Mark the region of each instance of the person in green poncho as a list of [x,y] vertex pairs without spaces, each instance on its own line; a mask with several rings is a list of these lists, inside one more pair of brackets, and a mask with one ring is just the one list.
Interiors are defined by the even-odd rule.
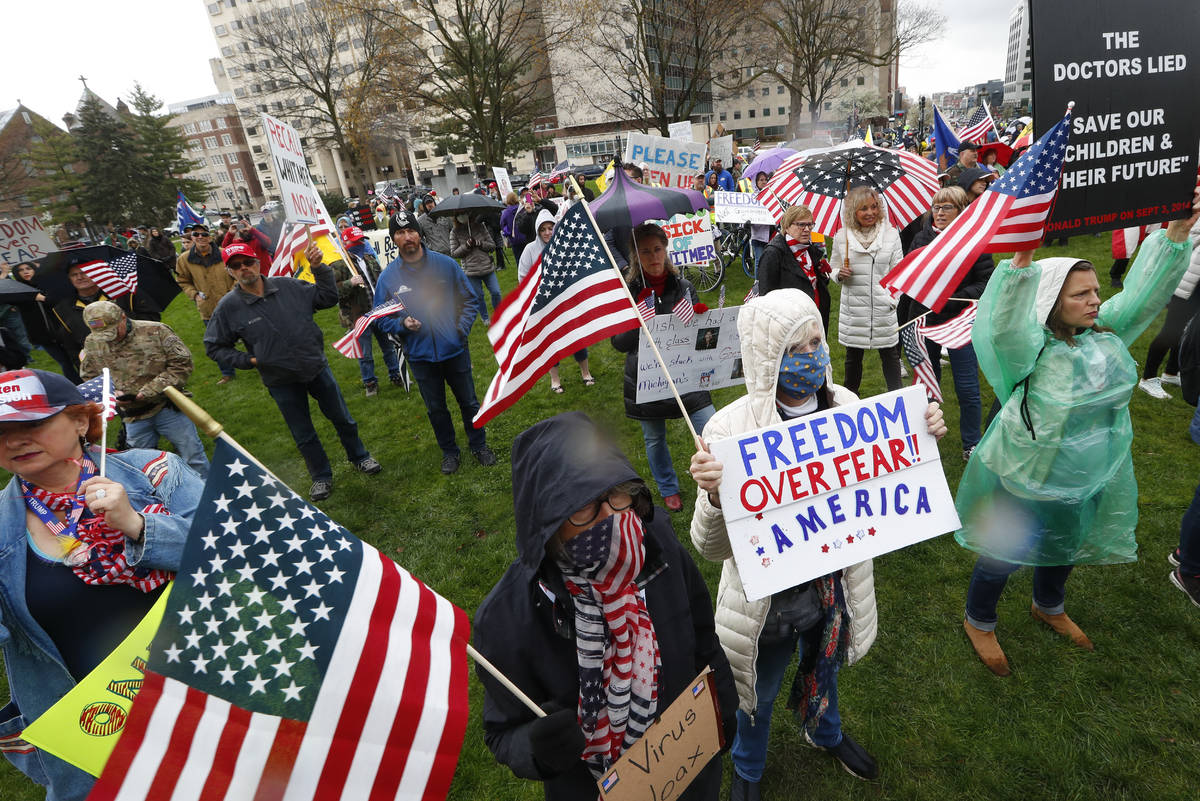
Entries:
[[1123,291],[1101,304],[1093,264],[1075,259],[1032,260],[1032,251],[1020,252],[998,266],[980,301],[972,339],[981,367],[1003,407],[968,462],[955,501],[963,526],[955,535],[960,545],[979,554],[968,588],[964,628],[979,657],[994,674],[1005,676],[1011,671],[996,637],[997,605],[1009,576],[1023,564],[1034,567],[1032,615],[1088,651],[1093,643],[1064,612],[1065,584],[1075,564],[1119,564],[1136,560],[1137,492],[1131,457],[1132,432],[1128,404],[1139,374],[1128,348],[1165,306],[1189,261],[1188,231],[1200,215],[1200,200],[1194,201],[1192,218],[1172,221],[1165,231],[1154,232],[1142,246]]

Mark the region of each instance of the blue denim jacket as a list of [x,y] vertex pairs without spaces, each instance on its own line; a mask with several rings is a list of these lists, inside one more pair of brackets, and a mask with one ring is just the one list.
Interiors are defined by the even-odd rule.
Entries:
[[[55,645],[27,609],[25,594],[27,545],[26,510],[17,478],[13,478],[0,494],[0,640],[12,701],[0,711],[0,738],[19,733],[75,685]],[[147,514],[144,535],[139,543],[128,543],[126,553],[130,563],[175,571],[178,567],[192,520],[203,490],[203,480],[174,454],[166,454],[166,472],[149,471],[158,482],[156,487],[142,469],[162,455],[160,451],[132,450],[107,455],[107,476],[123,486],[135,510],[157,502],[166,506],[172,514]],[[47,801],[81,801],[87,797],[95,778],[49,754],[36,749],[29,753],[6,752],[5,757],[34,781],[47,787]]]

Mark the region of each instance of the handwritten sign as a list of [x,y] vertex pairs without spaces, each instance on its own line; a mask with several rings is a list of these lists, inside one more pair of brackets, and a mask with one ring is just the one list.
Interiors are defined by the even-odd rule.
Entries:
[[690,121],[681,121],[668,124],[668,133],[670,139],[682,142],[693,142],[693,130]]
[[40,259],[57,249],[53,241],[45,230],[41,220],[35,216],[29,216],[0,222],[0,262],[11,267],[21,263]]
[[707,211],[695,214],[677,214],[666,220],[649,220],[665,229],[669,239],[667,250],[673,265],[677,267],[693,264],[705,264],[717,258],[713,236],[711,218]]
[[[653,339],[667,363],[671,379],[680,393],[721,388],[745,383],[742,366],[737,320],[741,307],[729,307],[698,314],[686,325],[672,314],[657,315],[648,325]],[[668,380],[642,332],[639,342],[636,401],[640,403],[672,397]]]
[[314,224],[320,220],[319,201],[315,194],[298,133],[293,127],[278,119],[264,113],[262,119],[286,214],[287,221]]
[[731,223],[740,224],[748,222],[761,225],[776,225],[777,221],[766,207],[760,202],[755,194],[740,192],[715,191],[713,195],[715,203],[715,214],[717,223]]
[[916,385],[709,444],[724,469],[720,498],[733,552],[748,600],[755,600],[862,561],[957,529],[960,525],[944,475],[935,438],[928,433],[923,417],[928,404],[923,389]]
[[504,199],[513,189],[510,177],[506,168],[502,167],[492,167],[494,177],[501,198]]
[[366,232],[368,240],[376,252],[382,269],[399,257],[398,249],[393,240],[386,230],[377,230]]
[[709,762],[719,754],[725,740],[711,668],[706,668],[668,708],[597,782],[603,801],[667,801],[678,798]]
[[706,147],[703,143],[685,142],[638,133],[629,133],[624,156],[624,161],[644,164],[644,181],[648,184],[677,188],[692,188],[694,175],[703,173],[706,153]]
[[713,137],[709,143],[709,154],[711,160],[721,159],[723,166],[727,169],[731,167],[733,160],[733,135]]

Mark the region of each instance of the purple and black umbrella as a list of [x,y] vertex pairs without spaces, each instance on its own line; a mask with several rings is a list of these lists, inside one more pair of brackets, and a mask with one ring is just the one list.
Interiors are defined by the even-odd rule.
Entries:
[[772,173],[790,156],[795,155],[798,151],[785,147],[776,147],[757,156],[745,169],[742,176],[753,181],[758,173]]
[[660,188],[642,185],[629,178],[622,169],[618,168],[605,192],[588,205],[601,231],[630,229],[648,220],[667,219],[676,214],[689,214],[710,209],[707,200],[701,193],[693,190]]

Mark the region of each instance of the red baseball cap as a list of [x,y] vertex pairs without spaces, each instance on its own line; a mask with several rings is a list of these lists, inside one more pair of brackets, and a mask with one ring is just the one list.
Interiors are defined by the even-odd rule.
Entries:
[[23,369],[0,373],[0,422],[17,421],[34,421],[44,419],[60,412],[67,406],[82,404],[87,402],[76,386],[63,376],[40,370]]
[[365,235],[361,228],[355,226],[351,226],[342,231],[342,238],[345,244],[350,245],[355,243],[364,239]]
[[254,260],[258,260],[258,255],[252,247],[246,244],[236,242],[222,250],[223,261],[227,264],[233,257],[238,256],[246,257]]

